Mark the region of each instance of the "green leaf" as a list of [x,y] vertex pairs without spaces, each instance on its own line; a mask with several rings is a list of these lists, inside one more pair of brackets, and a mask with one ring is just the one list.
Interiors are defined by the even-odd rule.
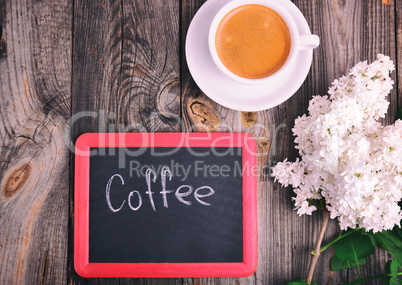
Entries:
[[[306,285],[305,280],[306,279],[301,279],[287,283],[287,285]],[[317,283],[313,281],[312,280],[311,285],[317,285]]]
[[337,242],[334,246],[334,251],[336,256],[341,260],[346,261],[346,260],[351,261],[355,261],[357,264],[361,260],[374,253],[374,248],[372,243],[369,237],[364,235],[357,233],[349,236]]
[[399,264],[402,264],[402,230],[398,227],[393,227],[395,228],[391,231],[386,231],[378,232],[374,235],[376,239],[377,240],[383,245],[382,247],[391,253],[392,256],[396,259]]
[[[393,232],[394,230],[399,237],[401,241],[402,239],[402,225],[398,226],[400,227],[394,227]],[[401,207],[402,209],[402,206],[400,206]]]
[[356,262],[355,260],[343,260],[339,259],[336,255],[331,258],[331,270],[333,271],[337,271],[354,267],[367,263],[365,258],[360,259]]
[[399,267],[399,264],[397,260],[392,260],[392,262],[390,264],[390,273],[391,273],[393,278],[397,279],[397,275]]
[[361,234],[369,237],[374,247],[377,247],[382,248],[386,250],[385,245],[383,245],[381,241],[372,231],[368,232],[366,232],[362,231]]
[[393,276],[384,276],[383,279],[383,284],[386,285],[402,284],[402,280],[398,280],[398,276],[399,264],[397,261],[398,260],[389,260],[385,265],[385,272],[386,274],[390,274]]
[[399,280],[393,277],[385,276],[384,278],[383,276],[382,283],[384,285],[401,285],[401,280]]

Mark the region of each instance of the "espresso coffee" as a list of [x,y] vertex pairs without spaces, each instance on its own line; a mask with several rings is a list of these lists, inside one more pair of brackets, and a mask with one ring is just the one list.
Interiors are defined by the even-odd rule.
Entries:
[[233,73],[241,77],[249,79],[258,79],[266,77],[273,74],[281,68],[286,61],[290,51],[291,45],[291,38],[289,29],[286,23],[278,13],[271,9],[261,5],[251,4],[238,7],[226,14],[219,24],[215,37],[215,42],[217,53],[222,63]]

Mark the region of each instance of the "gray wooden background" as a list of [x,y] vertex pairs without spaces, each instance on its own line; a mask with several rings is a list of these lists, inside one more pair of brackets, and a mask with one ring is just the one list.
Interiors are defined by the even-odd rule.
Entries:
[[[312,31],[321,38],[321,45],[314,53],[312,68],[304,84],[294,96],[279,106],[263,112],[246,113],[229,110],[213,102],[200,91],[189,74],[184,55],[185,36],[191,19],[204,1],[200,0],[149,0],[137,1],[119,0],[0,0],[0,284],[254,284],[282,284],[305,276],[321,221],[320,215],[316,213],[311,217],[298,217],[291,204],[292,191],[278,186],[266,173],[262,173],[258,188],[259,250],[259,265],[255,274],[247,278],[125,279],[85,279],[78,276],[73,269],[73,158],[64,137],[75,139],[84,132],[109,131],[247,131],[257,138],[261,155],[259,162],[261,166],[269,166],[287,157],[294,160],[297,154],[294,149],[291,129],[296,117],[306,112],[309,99],[316,94],[325,94],[331,82],[361,60],[374,61],[378,52],[389,55],[398,67],[391,75],[396,84],[389,98],[391,102],[385,124],[393,123],[396,111],[402,102],[402,19],[402,0],[391,0],[390,7],[379,0],[293,0],[307,19]],[[330,249],[320,257],[314,278],[319,284],[342,284],[357,279],[357,270],[329,271]],[[383,265],[389,257],[384,251],[377,251],[362,268],[363,277],[382,273]],[[338,227],[336,221],[331,221],[324,239],[325,244],[338,234]],[[74,118],[81,111],[95,112],[93,117]],[[71,128],[66,127],[72,117],[76,120]],[[377,279],[369,284],[382,284]]]

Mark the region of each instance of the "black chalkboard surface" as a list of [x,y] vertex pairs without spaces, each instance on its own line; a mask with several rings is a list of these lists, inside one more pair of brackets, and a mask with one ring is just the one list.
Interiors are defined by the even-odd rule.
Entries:
[[[125,168],[119,168],[119,151],[114,148],[103,150],[95,149],[97,154],[90,158],[89,241],[89,262],[98,262],[238,262],[243,262],[242,191],[242,177],[241,173],[242,161],[241,148],[219,147],[219,152],[229,152],[233,154],[220,157],[213,153],[195,158],[187,148],[180,148],[168,156],[152,156],[150,147],[137,156],[131,157],[125,152]],[[214,193],[207,197],[195,199],[195,190],[200,187],[206,187],[198,190],[197,194],[204,195]],[[172,152],[174,148],[158,148],[155,153]],[[150,184],[153,195],[148,195],[147,176],[152,180]],[[185,196],[177,198],[175,192],[180,187]],[[166,185],[166,196],[161,195],[163,180]],[[201,153],[210,152],[210,147],[196,150]],[[130,198],[130,204],[128,198],[129,192],[136,190]],[[128,148],[129,153],[139,149]],[[106,195],[107,189],[110,189],[110,194]],[[107,188],[111,179],[111,187]],[[209,170],[214,166],[214,172]]]
[[[149,134],[150,139],[144,140],[144,134],[86,134],[77,140],[75,192],[76,217],[75,238],[75,267],[78,273],[87,277],[153,277],[206,276],[239,276],[251,274],[250,270],[256,266],[256,219],[255,178],[247,170],[255,164],[255,156],[250,152],[255,149],[255,141],[246,134],[239,134],[233,139],[234,134],[210,134],[210,138],[200,134],[167,133]],[[183,137],[195,139],[183,141]]]

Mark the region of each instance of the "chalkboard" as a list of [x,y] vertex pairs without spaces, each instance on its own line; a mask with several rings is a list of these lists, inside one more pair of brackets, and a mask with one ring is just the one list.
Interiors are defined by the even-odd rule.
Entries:
[[178,133],[86,134],[76,141],[75,216],[76,220],[75,235],[75,266],[78,273],[87,277],[138,277],[241,276],[251,274],[256,264],[256,176],[251,168],[255,166],[255,140],[245,133],[200,134]]

